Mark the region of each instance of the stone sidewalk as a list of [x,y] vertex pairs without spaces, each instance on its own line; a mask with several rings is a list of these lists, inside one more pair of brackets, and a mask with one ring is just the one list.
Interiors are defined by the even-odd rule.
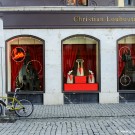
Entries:
[[[94,117],[114,117],[131,116],[135,116],[135,103],[127,103],[109,104],[103,104],[91,103],[89,104],[74,104],[56,105],[34,105],[34,110],[31,116],[30,116],[27,118],[38,119],[56,118],[77,118]],[[6,111],[6,117],[13,118],[18,118],[15,113]]]
[[53,106],[37,105],[33,106],[35,107],[34,111],[30,117],[26,118],[22,118],[16,117],[16,115],[12,113],[7,113],[7,117],[11,115],[15,117],[14,118],[11,122],[11,118],[9,121],[1,121],[0,124],[0,135],[135,135],[135,103],[121,103],[119,104],[79,104],[59,105]]
[[38,119],[49,118],[74,118],[97,117],[113,117],[130,116],[135,116],[135,103],[127,103],[109,104],[100,104],[92,103],[94,104],[89,103],[91,104],[74,104],[56,105],[49,105],[51,106],[43,105],[34,105],[34,111],[31,116],[27,117],[30,118]]

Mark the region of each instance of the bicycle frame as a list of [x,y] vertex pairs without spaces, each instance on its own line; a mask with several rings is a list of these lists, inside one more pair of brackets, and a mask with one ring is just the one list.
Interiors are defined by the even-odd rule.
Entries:
[[[19,100],[16,95],[17,95],[17,90],[21,89],[20,88],[16,88],[14,93],[13,96],[14,97],[7,97],[9,96],[4,97],[0,97],[0,105],[1,105],[6,108],[10,111],[15,111],[16,114],[21,117],[27,117],[31,115],[34,109],[33,105],[29,100],[23,99]],[[29,105],[28,107],[25,105]],[[6,104],[5,102],[6,100]]]
[[[25,108],[23,106],[17,98],[13,97],[0,97],[1,99],[6,100],[7,100],[8,103],[8,100],[11,100],[10,104],[11,103],[9,106],[7,102],[6,107],[9,111],[10,110],[13,111],[23,109],[21,108]],[[18,103],[19,105],[20,106],[15,108],[15,103]]]

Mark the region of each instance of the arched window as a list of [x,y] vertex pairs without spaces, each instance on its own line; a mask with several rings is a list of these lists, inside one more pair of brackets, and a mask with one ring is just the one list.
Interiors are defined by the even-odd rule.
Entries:
[[135,35],[130,35],[125,37],[124,37],[119,40],[118,41],[118,88],[120,91],[123,90],[135,90]]
[[30,36],[18,36],[7,41],[7,47],[6,45],[7,54],[6,52],[7,58],[7,71],[8,89],[9,92],[14,92],[14,91],[16,87],[20,87],[23,92],[34,91],[43,91],[44,87],[43,82],[44,78],[43,73],[44,69],[43,65],[43,41],[37,38]]
[[62,61],[63,77],[63,81],[64,91],[66,92],[70,92],[74,91],[78,92],[83,91],[98,91],[99,89],[99,43],[96,39],[83,35],[77,35],[64,40],[62,43]]

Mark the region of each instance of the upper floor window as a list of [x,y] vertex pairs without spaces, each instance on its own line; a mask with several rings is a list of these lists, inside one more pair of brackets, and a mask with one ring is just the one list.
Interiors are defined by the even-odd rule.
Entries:
[[67,5],[74,6],[78,5],[81,6],[87,6],[88,4],[88,0],[67,0]]
[[124,0],[124,5],[127,6],[134,6],[135,5],[135,1],[133,0]]

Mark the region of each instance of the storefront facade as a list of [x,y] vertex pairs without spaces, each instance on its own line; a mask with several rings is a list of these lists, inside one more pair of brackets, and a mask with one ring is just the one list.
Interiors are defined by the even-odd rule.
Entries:
[[10,8],[5,9],[1,7],[0,31],[2,36],[0,38],[1,39],[0,52],[1,57],[0,66],[1,82],[0,80],[1,95],[12,95],[16,86],[21,88],[20,94],[22,98],[27,98],[36,104],[43,104],[50,105],[54,104],[77,103],[118,103],[125,100],[132,101],[134,100],[134,82],[135,78],[134,73],[134,60],[135,28],[134,24],[135,20],[135,11],[131,8],[127,8],[119,9],[118,7],[106,8],[95,7],[90,9],[89,7],[82,8],[77,7],[73,9],[73,7],[34,7],[20,7],[18,12],[18,7],[14,9]]

